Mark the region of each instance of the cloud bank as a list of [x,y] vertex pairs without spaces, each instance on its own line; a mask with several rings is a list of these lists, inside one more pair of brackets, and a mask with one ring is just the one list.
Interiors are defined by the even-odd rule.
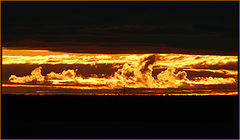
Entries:
[[[78,69],[70,69],[62,71],[61,73],[51,72],[44,76],[41,73],[42,66],[33,70],[30,75],[19,77],[15,75],[10,75],[9,81],[13,83],[31,83],[40,84],[63,85],[67,85],[86,86],[91,89],[92,88],[102,88],[108,89],[121,88],[125,86],[129,88],[188,88],[195,88],[199,87],[199,85],[203,86],[218,85],[237,85],[237,79],[232,77],[223,78],[221,77],[196,77],[190,80],[186,71],[182,70],[177,70],[177,68],[187,66],[191,66],[190,61],[188,64],[180,63],[180,62],[186,58],[179,56],[160,57],[159,55],[147,55],[136,56],[138,59],[134,59],[134,56],[124,56],[129,57],[128,60],[133,60],[135,61],[129,61],[121,65],[116,72],[109,76],[104,76],[92,75],[89,77],[85,77],[80,74],[77,74]],[[164,69],[156,75],[153,75],[153,70],[157,67],[161,67],[160,62],[164,64],[164,59],[172,60],[173,61],[178,60],[182,60],[174,65],[169,63],[164,65],[165,71]],[[223,59],[219,60],[211,60],[211,64],[218,64],[220,61],[223,65],[229,63],[228,60]],[[200,58],[195,58],[190,59],[199,60]]]

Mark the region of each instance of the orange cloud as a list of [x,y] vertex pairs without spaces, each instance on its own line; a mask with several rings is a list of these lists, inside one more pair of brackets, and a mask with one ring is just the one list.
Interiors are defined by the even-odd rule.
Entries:
[[[132,55],[130,56],[126,56],[125,58],[129,57],[129,60],[133,59],[127,63],[123,64],[123,66],[118,69],[112,76],[106,77],[98,77],[94,75],[88,78],[84,78],[79,74],[78,76],[76,73],[77,70],[69,69],[70,70],[65,70],[61,73],[52,72],[44,76],[41,73],[41,67],[37,68],[32,71],[31,75],[20,77],[13,75],[8,80],[13,83],[27,83],[31,82],[46,83],[50,83],[53,85],[59,85],[63,84],[72,85],[86,85],[90,88],[103,88],[108,89],[117,88],[121,88],[125,86],[129,88],[177,88],[181,87],[194,88],[195,85],[207,85],[230,84],[236,84],[237,82],[235,78],[224,78],[200,77],[190,80],[187,77],[187,72],[181,71],[176,72],[176,67],[170,64],[168,66],[164,66],[168,68],[166,70],[161,72],[155,76],[152,75],[153,67],[159,66],[159,59],[162,58],[157,55],[143,55],[137,56]],[[170,59],[167,56],[166,59]],[[182,57],[181,60],[185,58]],[[100,55],[99,58],[102,58]],[[135,59],[136,56],[138,59]],[[108,58],[110,57],[103,57]]]
[[[45,50],[11,50],[3,49],[3,58],[2,63],[5,64],[89,64],[93,65],[96,64],[113,64],[120,63],[122,64],[131,62],[135,62],[142,58],[142,57],[146,57],[153,54],[89,54],[69,53],[53,52]],[[207,55],[197,55],[175,54],[154,54],[156,62],[155,66],[166,67],[170,66],[178,68],[192,68],[198,66],[224,65],[234,63],[234,64],[238,62],[238,56],[229,56]]]
[[37,82],[41,83],[45,81],[44,76],[42,76],[41,71],[42,67],[39,67],[35,69],[31,72],[31,75],[26,76],[22,77],[18,77],[15,75],[11,75],[9,79],[11,82],[16,83],[24,83],[33,82]]

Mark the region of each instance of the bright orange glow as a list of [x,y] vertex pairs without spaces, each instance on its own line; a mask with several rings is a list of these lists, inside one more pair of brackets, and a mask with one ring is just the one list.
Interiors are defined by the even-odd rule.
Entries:
[[[20,94],[29,95],[56,95],[67,94],[64,92],[68,91],[68,93],[70,88],[71,90],[71,95],[117,95],[116,91],[117,92],[121,92],[120,89],[110,90],[112,89],[103,89],[105,90],[97,89],[90,89],[86,87],[85,88],[81,88],[78,86],[71,86],[51,85],[21,85],[3,84],[3,87],[14,88],[16,87],[29,89],[34,88],[34,90],[30,90],[27,92],[18,92],[14,91],[9,93],[10,94],[17,94],[22,95]],[[136,89],[125,89],[128,91],[124,94],[120,94],[123,95],[132,95],[157,96],[172,96],[170,95],[177,96],[198,96],[217,95],[238,95],[238,91],[228,91],[226,92],[207,90],[202,89],[197,92],[194,90],[177,90],[179,89],[173,90],[174,89],[169,90],[167,89],[158,91],[149,89],[143,90],[145,89],[141,89],[136,91]],[[46,90],[35,90],[35,88],[43,88]]]
[[[137,63],[141,59],[147,57],[151,55],[155,55],[155,60],[154,67],[166,67],[187,68],[197,64],[200,65],[223,65],[229,63],[237,63],[238,61],[237,56],[227,56],[205,55],[196,55],[174,54],[106,54],[79,54],[69,53],[51,52],[43,50],[9,50],[3,49],[3,59],[2,63],[5,64],[92,64],[90,65],[108,63],[112,64]],[[30,52],[33,55],[29,55]]]
[[12,76],[8,79],[12,82],[15,83],[24,83],[36,81],[37,82],[43,82],[44,80],[44,76],[41,75],[41,71],[42,67],[38,67],[40,68],[37,68],[31,72],[31,75],[26,76],[22,77],[18,77],[14,75],[10,75]]
[[174,67],[170,67],[164,71],[160,73],[155,77],[152,76],[153,66],[154,62],[153,60],[154,55],[150,55],[152,56],[142,58],[138,63],[128,64],[129,63],[124,64],[122,68],[118,69],[118,71],[114,73],[114,75],[109,77],[99,78],[94,76],[89,78],[84,78],[80,75],[77,76],[75,70],[65,70],[61,73],[52,72],[44,76],[41,73],[41,67],[34,69],[31,74],[23,77],[18,77],[13,75],[9,78],[10,82],[17,83],[39,82],[41,83],[45,82],[49,82],[54,85],[63,84],[72,84],[95,85],[102,85],[106,88],[120,88],[124,85],[130,88],[170,88],[187,87],[196,85],[200,84],[204,85],[227,84],[235,84],[236,80],[233,78],[217,78],[207,77],[209,78],[198,77],[193,80],[188,80],[186,71],[180,71],[175,74],[176,69]]
[[[110,75],[103,74],[100,76],[93,73],[88,77],[84,77],[81,73],[77,73],[78,69],[66,69],[59,73],[52,71],[42,76],[42,66],[38,67],[33,70],[30,75],[20,77],[13,74],[9,78],[9,83],[30,84],[41,84],[47,86],[60,86],[64,85],[65,89],[68,86],[72,88],[83,89],[120,89],[124,87],[129,88],[143,88],[156,89],[179,88],[197,89],[200,86],[234,85],[238,84],[237,77],[238,73],[236,65],[238,61],[237,56],[227,56],[205,55],[162,54],[107,54],[109,55],[101,54],[85,54],[63,53],[56,53],[43,50],[35,50],[22,51],[23,55],[17,55],[21,50],[15,50],[18,52],[10,51],[5,49],[3,57],[3,64],[39,64],[43,65],[48,64],[54,65],[55,64],[89,64],[92,66],[96,66],[99,64],[110,64],[117,69],[115,72]],[[200,73],[207,72],[218,75],[218,77],[214,77],[214,75],[208,76],[196,76],[189,79],[189,72],[198,72]],[[34,55],[27,55],[32,51],[36,54]],[[154,75],[153,72],[158,70],[159,72]],[[188,93],[189,95],[194,93]]]
[[[133,67],[129,69],[127,64],[127,68],[123,66],[123,69],[118,70],[112,77],[104,78],[91,77],[86,79],[82,78],[81,75],[77,76],[74,70],[65,70],[61,73],[52,72],[43,77],[41,74],[41,67],[34,69],[31,74],[23,77],[18,77],[13,75],[9,78],[10,82],[15,83],[20,83],[37,82],[41,83],[46,82],[51,82],[51,84],[56,85],[66,84],[67,85],[77,84],[88,85],[102,85],[102,88],[120,88],[124,86],[124,85],[130,88],[170,88],[187,87],[201,84],[204,85],[228,84],[235,84],[236,80],[233,78],[211,78],[213,77],[205,78],[199,77],[194,80],[190,80],[186,78],[187,72],[181,71],[174,75],[175,70],[174,68],[170,68],[158,74],[156,80],[151,74],[151,69],[150,69],[144,73],[141,72],[141,67]],[[127,76],[132,72],[133,76]]]

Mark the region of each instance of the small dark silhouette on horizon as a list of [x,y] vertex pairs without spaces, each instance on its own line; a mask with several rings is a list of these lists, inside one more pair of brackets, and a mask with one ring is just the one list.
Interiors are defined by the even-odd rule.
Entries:
[[[125,94],[125,86],[124,84],[123,90],[123,94]],[[116,92],[116,93],[119,97],[121,95],[120,92]]]

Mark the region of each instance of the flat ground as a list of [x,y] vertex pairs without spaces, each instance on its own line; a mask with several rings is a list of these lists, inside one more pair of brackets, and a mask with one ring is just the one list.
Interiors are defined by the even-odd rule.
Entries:
[[214,139],[226,138],[237,139],[239,134],[238,119],[239,117],[238,96],[121,96],[86,96],[58,95],[40,96],[8,95],[2,94],[2,138],[52,138],[75,138],[79,139],[88,138],[146,138],[154,138],[158,139],[169,138],[216,138]]

